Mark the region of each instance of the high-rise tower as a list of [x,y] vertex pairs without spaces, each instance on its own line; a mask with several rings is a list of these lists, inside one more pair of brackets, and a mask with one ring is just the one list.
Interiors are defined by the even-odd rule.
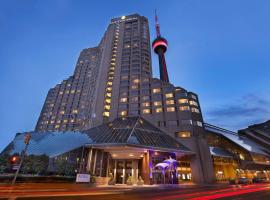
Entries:
[[[139,117],[150,122],[152,127],[157,127],[193,151],[197,155],[190,159],[190,164],[193,182],[204,182],[213,178],[213,173],[211,156],[204,135],[203,118],[201,112],[198,96],[194,93],[188,91],[183,88],[175,86],[169,82],[165,59],[165,54],[167,47],[167,40],[160,35],[160,28],[156,17],[156,29],[157,37],[152,44],[154,51],[158,54],[160,69],[160,79],[153,78],[152,74],[151,55],[151,47],[148,21],[146,17],[135,14],[113,18],[109,24],[99,44],[95,47],[85,49],[81,52],[76,65],[74,73],[68,78],[49,90],[35,129],[36,132],[41,133],[75,131],[89,130],[90,128],[105,124],[112,124],[116,119],[126,120],[124,129],[130,129],[130,125],[127,119],[131,117]],[[138,144],[139,140],[153,144],[156,142],[150,136],[155,132],[148,132],[145,138],[141,137],[137,139],[130,138],[134,144]],[[119,139],[124,137],[124,130],[123,134],[116,134]],[[164,138],[159,142],[167,143]],[[107,130],[100,129],[101,133]],[[114,137],[113,134],[107,138]],[[135,130],[139,133],[142,130]]]
[[157,14],[155,12],[155,21],[156,35],[156,39],[153,41],[152,46],[153,49],[156,54],[158,54],[159,62],[160,79],[165,82],[169,82],[169,80],[166,63],[165,57],[165,53],[167,49],[168,43],[166,39],[162,37],[161,38],[160,30],[160,26],[159,26]]

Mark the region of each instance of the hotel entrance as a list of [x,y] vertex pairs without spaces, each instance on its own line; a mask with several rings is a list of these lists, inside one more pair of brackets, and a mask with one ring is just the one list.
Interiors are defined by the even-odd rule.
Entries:
[[112,167],[111,165],[111,172],[114,178],[115,183],[118,184],[126,184],[128,179],[132,180],[132,182],[136,182],[138,179],[139,170],[138,167],[138,160],[136,159],[132,160],[128,159],[115,159],[111,160]]

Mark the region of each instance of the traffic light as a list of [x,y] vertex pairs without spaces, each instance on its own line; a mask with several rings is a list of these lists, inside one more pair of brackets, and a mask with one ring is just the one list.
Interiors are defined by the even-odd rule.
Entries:
[[12,158],[11,156],[11,163],[14,164],[16,163],[18,159],[17,156],[13,156]]

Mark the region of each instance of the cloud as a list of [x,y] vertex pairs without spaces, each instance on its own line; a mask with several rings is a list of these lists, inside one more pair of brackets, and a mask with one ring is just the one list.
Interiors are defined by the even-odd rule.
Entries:
[[220,106],[210,110],[206,112],[205,121],[214,125],[221,126],[235,131],[239,129],[244,128],[252,124],[256,123],[260,123],[270,119],[270,101],[267,100],[252,94],[248,94],[250,95],[246,95],[230,104]]

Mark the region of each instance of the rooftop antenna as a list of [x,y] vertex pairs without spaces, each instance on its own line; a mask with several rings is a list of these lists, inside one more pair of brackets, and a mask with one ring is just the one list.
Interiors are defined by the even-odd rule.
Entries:
[[158,18],[157,13],[155,8],[155,23],[156,33],[157,37],[160,37],[161,36],[160,31],[160,27],[158,22]]

